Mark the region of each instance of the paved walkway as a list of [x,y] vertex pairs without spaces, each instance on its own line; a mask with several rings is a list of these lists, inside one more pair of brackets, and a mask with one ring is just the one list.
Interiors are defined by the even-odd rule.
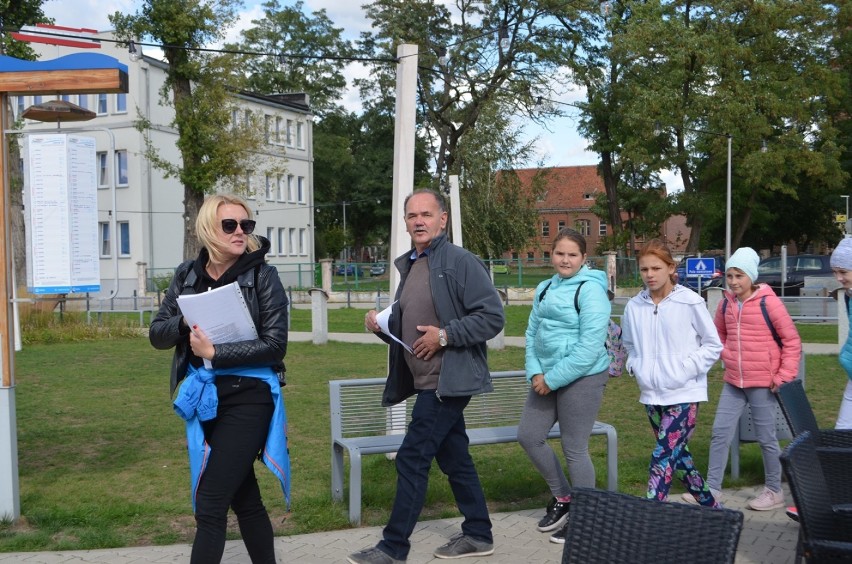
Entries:
[[[792,564],[795,560],[795,549],[798,533],[798,524],[790,520],[782,509],[765,512],[752,511],[745,508],[746,501],[759,493],[760,486],[726,491],[723,501],[727,507],[744,511],[745,520],[736,558],[736,564]],[[492,514],[495,554],[488,558],[462,560],[467,564],[540,564],[560,562],[562,546],[548,542],[548,535],[537,532],[535,526],[543,510],[538,509]],[[302,564],[346,562],[346,556],[355,550],[376,544],[381,535],[381,527],[360,527],[349,529],[275,538],[279,563],[297,562]],[[179,545],[139,547],[85,551],[0,553],[0,564],[140,564],[185,563],[189,561],[190,545]],[[438,564],[446,561],[432,557],[432,551],[459,530],[460,518],[419,522],[412,537],[412,548],[408,562],[412,564]],[[241,541],[228,541],[223,564],[251,564]],[[376,337],[369,334],[353,334],[331,333],[328,339],[352,342],[377,343]],[[837,354],[837,345],[804,344],[806,354]],[[291,332],[290,341],[312,341],[311,333]],[[523,346],[523,337],[505,337],[505,346]],[[784,484],[788,502],[793,502]]]
[[[736,558],[736,564],[793,564],[799,526],[786,517],[783,509],[765,512],[745,510],[745,502],[758,493],[758,488],[745,488],[740,490],[726,490],[723,500],[727,507],[744,511],[745,520]],[[534,527],[544,510],[539,509],[492,514],[495,553],[491,557],[464,559],[465,564],[540,564],[560,562],[562,546],[548,542],[548,535],[537,532]],[[349,529],[276,538],[277,562],[306,564],[346,562],[346,555],[358,549],[374,545],[381,536],[381,527],[361,527]],[[0,564],[116,564],[185,563],[189,561],[190,545],[179,545],[45,553],[0,553]],[[420,522],[412,537],[412,550],[408,560],[410,564],[441,563],[447,561],[434,558],[431,552],[459,530],[460,518]],[[223,564],[251,564],[241,541],[228,541]]]

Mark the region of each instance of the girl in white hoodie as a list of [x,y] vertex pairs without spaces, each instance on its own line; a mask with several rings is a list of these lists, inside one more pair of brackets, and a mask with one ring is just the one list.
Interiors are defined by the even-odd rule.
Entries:
[[716,507],[720,506],[696,468],[687,444],[695,428],[699,402],[707,401],[707,373],[719,357],[723,347],[704,300],[696,293],[674,282],[676,263],[666,245],[655,238],[645,244],[638,255],[639,267],[645,289],[627,303],[622,320],[623,341],[628,354],[627,369],[636,379],[640,389],[640,402],[644,404],[656,439],[650,462],[647,498],[662,501],[667,499],[673,477],[678,477],[701,505]]

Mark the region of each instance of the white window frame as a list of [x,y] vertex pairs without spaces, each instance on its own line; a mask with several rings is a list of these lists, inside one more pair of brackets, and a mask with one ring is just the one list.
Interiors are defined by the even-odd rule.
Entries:
[[550,235],[550,222],[544,219],[541,223],[541,236],[544,237],[549,237]]
[[88,101],[88,95],[86,94],[80,94],[77,98],[77,105],[87,110],[89,106]]
[[287,228],[282,227],[278,229],[278,252],[279,256],[284,256],[287,254],[286,243]]
[[96,152],[96,159],[98,170],[98,188],[108,188],[109,184],[108,177],[109,179],[108,152]]
[[96,100],[96,115],[107,115],[108,111],[108,98],[106,93],[98,93]]
[[575,228],[579,233],[585,237],[590,236],[591,230],[591,221],[587,219],[581,218],[576,220],[575,221]]
[[252,200],[256,200],[256,194],[252,186],[252,179],[253,171],[248,169],[245,173],[245,187],[246,191],[247,199]]
[[289,250],[289,256],[297,256],[297,228],[289,228],[289,236],[288,240]]
[[272,116],[268,114],[264,114],[264,138],[266,143],[270,144],[271,142]]
[[607,226],[606,222],[602,221],[600,221],[599,226],[599,233],[598,231],[599,236],[606,236],[607,234]]
[[299,176],[297,179],[297,191],[296,195],[297,199],[297,202],[301,203],[305,203],[305,192],[304,187],[305,181],[305,177]]
[[307,256],[307,230],[304,228],[299,228],[299,255],[303,256]]
[[[116,224],[118,235],[118,257],[131,257],[130,230],[129,221],[118,221]],[[124,249],[126,243],[127,251],[125,254]]]
[[292,203],[295,202],[294,181],[295,176],[291,175],[287,175],[287,201]]
[[278,174],[276,177],[277,193],[277,199],[280,203],[286,201],[286,187],[284,182],[284,178],[282,174]]
[[[115,183],[116,187],[125,187],[129,186],[129,163],[127,150],[115,150]],[[125,175],[122,179],[122,158],[124,161],[124,173]]]
[[286,123],[286,145],[289,147],[293,147],[294,141],[294,128],[293,124],[294,124],[293,120],[287,118]]
[[283,120],[280,116],[276,116],[275,121],[275,135],[274,137],[275,143],[280,145],[282,142],[281,136],[281,132]]
[[265,193],[267,201],[274,201],[275,194],[274,193],[274,186],[272,183],[272,178],[270,174],[266,172],[265,177],[265,187],[266,193]]
[[276,254],[275,249],[276,249],[275,232],[275,227],[267,227],[266,232],[266,237],[270,242],[270,249],[268,255],[272,255]]
[[115,114],[127,114],[127,93],[115,93]]
[[296,144],[297,148],[301,149],[305,149],[304,140],[304,122],[298,121],[296,124]]
[[99,222],[98,225],[99,249],[99,254],[100,258],[107,258],[111,257],[110,222]]

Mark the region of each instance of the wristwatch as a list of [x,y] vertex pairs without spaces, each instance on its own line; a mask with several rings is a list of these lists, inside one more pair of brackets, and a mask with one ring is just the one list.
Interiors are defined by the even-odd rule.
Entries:
[[448,343],[445,332],[443,329],[439,329],[438,335],[439,343],[441,347],[446,347]]

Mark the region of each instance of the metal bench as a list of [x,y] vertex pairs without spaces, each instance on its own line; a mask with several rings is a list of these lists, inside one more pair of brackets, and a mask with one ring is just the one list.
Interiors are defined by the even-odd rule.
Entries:
[[[361,504],[362,456],[369,454],[386,454],[396,452],[401,444],[414,402],[408,402],[389,408],[380,406],[386,378],[338,380],[329,382],[330,390],[332,456],[332,499],[342,502],[344,491],[344,451],[348,452],[350,461],[349,492],[349,520],[354,525],[360,524]],[[464,412],[467,431],[471,445],[478,445],[516,442],[518,425],[529,388],[523,371],[492,372],[494,392],[474,396]],[[607,436],[607,489],[617,491],[617,433],[612,425],[596,421],[591,434]],[[548,438],[558,438],[560,434],[558,423],[548,433]]]

